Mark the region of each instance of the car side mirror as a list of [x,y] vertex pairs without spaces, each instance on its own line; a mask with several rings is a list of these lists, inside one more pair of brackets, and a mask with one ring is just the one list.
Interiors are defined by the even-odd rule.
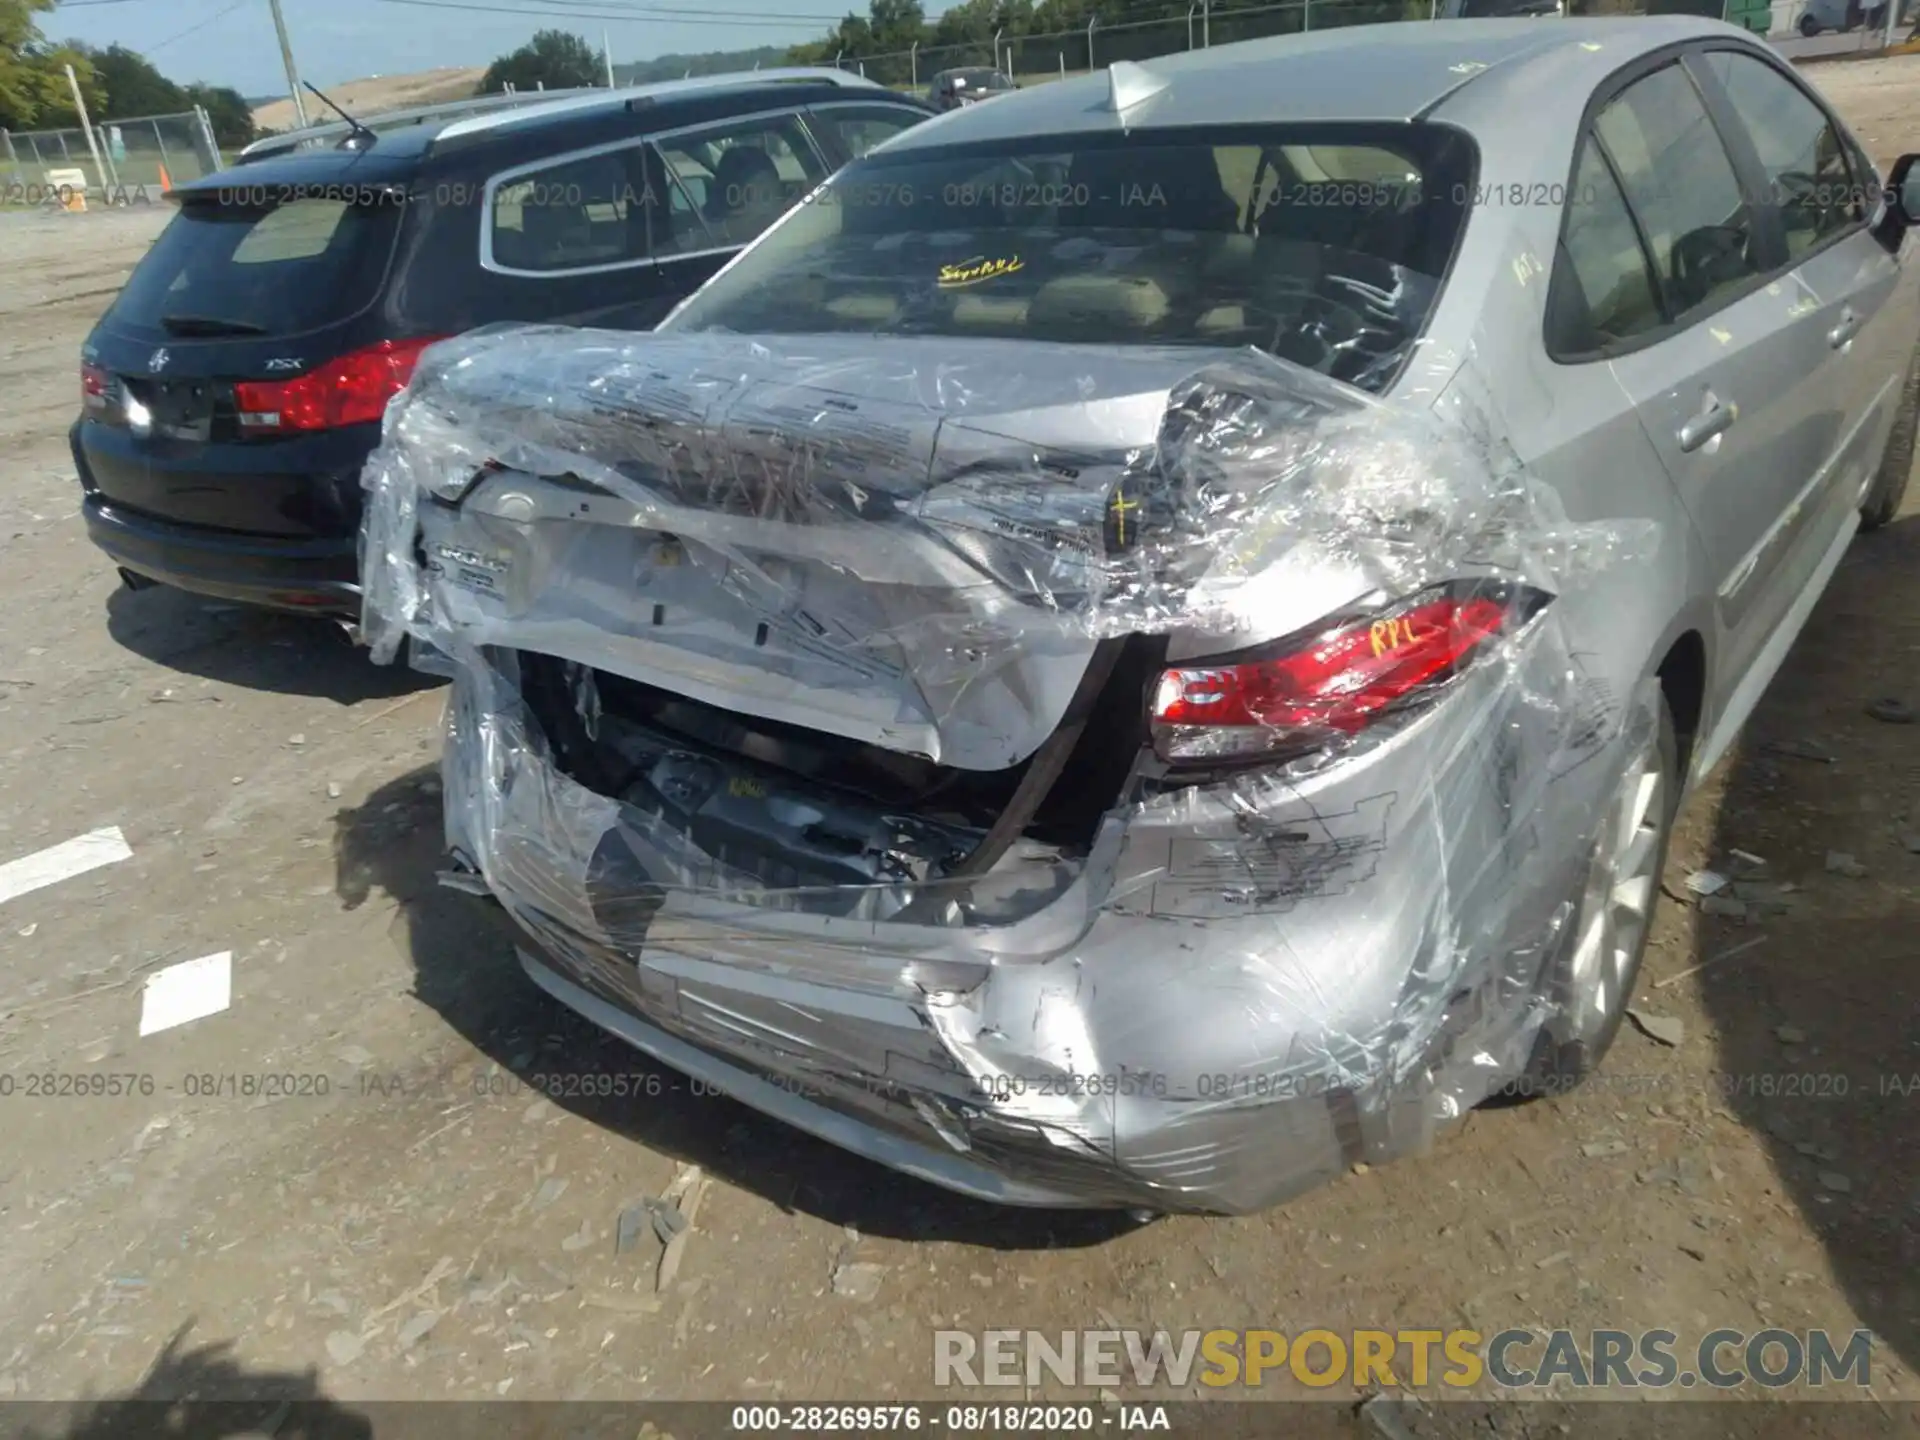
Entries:
[[1920,155],[1906,154],[1897,161],[1891,172],[1889,186],[1894,206],[1907,226],[1920,225]]
[[1909,153],[1900,157],[1893,166],[1881,194],[1881,214],[1874,232],[1882,244],[1891,251],[1897,251],[1903,236],[1908,229],[1920,224],[1920,154]]

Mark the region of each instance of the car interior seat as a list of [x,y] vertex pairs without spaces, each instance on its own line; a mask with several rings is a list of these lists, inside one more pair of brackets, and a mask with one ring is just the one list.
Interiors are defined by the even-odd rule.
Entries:
[[714,167],[714,177],[709,187],[706,218],[718,237],[730,244],[746,244],[786,209],[786,188],[773,159],[762,150],[748,146],[733,146],[724,151]]
[[516,248],[520,257],[516,263],[527,269],[550,270],[595,263],[594,226],[581,205],[556,203],[536,204],[528,203],[522,211],[522,226]]
[[1071,185],[1087,187],[1087,201],[1073,210],[1071,223],[1083,227],[1227,232],[1236,228],[1240,208],[1225,191],[1211,147],[1155,145],[1135,149],[1127,146],[1086,150],[1074,157],[1068,176]]

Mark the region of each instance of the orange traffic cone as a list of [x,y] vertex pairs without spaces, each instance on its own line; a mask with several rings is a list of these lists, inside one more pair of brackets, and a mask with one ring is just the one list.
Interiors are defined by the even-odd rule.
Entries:
[[171,191],[171,180],[165,165],[161,162],[158,166],[160,188],[163,196]]

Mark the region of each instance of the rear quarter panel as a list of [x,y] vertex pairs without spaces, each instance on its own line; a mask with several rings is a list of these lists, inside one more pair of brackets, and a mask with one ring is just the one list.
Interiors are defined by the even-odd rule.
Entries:
[[[1582,110],[1595,75],[1592,53],[1573,46],[1573,60],[1535,63],[1521,81],[1464,89],[1437,117],[1468,129],[1480,146],[1479,192],[1455,264],[1416,362],[1395,388],[1396,397],[1426,404],[1477,431],[1491,451],[1505,451],[1556,494],[1572,527],[1595,524],[1597,537],[1569,564],[1563,616],[1593,675],[1623,699],[1659,668],[1671,645],[1690,630],[1699,635],[1708,661],[1702,730],[1715,710],[1717,636],[1711,604],[1712,576],[1697,530],[1607,363],[1560,364],[1547,357],[1544,340],[1547,295]],[[1617,63],[1628,64],[1639,50],[1622,46]],[[1514,113],[1529,114],[1530,124],[1515,125]]]

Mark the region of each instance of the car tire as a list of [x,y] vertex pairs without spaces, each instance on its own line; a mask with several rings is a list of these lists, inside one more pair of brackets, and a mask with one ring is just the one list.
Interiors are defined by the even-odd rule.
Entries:
[[1874,483],[1861,507],[1860,529],[1869,531],[1880,528],[1894,518],[1903,503],[1913,466],[1917,424],[1920,420],[1920,346],[1916,348],[1900,394],[1896,416]]
[[[1537,1035],[1526,1068],[1501,1093],[1501,1098],[1524,1100],[1554,1096],[1576,1088],[1597,1069],[1616,1038],[1632,996],[1649,937],[1683,782],[1681,752],[1672,715],[1663,695],[1659,702],[1655,736],[1629,767],[1608,813],[1612,821],[1598,838],[1572,908],[1572,918],[1542,988],[1554,1011]],[[1596,922],[1596,905],[1614,900],[1618,892],[1621,855],[1640,853],[1634,842],[1645,836],[1645,870],[1636,862],[1634,877],[1645,876],[1644,907],[1636,936],[1623,952],[1615,946],[1610,970],[1597,985],[1587,966],[1599,971],[1606,963],[1604,956],[1584,956],[1583,942]],[[1644,776],[1658,782],[1650,798],[1635,797]]]
[[1801,36],[1807,38],[1812,38],[1820,33],[1821,26],[1810,14],[1803,14],[1799,19],[1797,28]]

